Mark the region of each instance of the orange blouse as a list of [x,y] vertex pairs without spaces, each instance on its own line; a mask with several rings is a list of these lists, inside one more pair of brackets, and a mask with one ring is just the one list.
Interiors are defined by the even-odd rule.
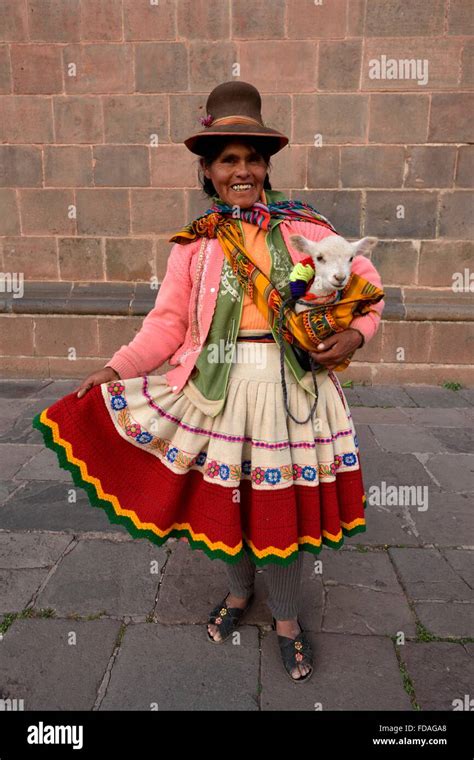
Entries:
[[[246,248],[257,266],[269,277],[271,268],[271,257],[265,239],[266,231],[257,226],[241,220],[244,237],[244,243]],[[239,329],[245,330],[250,329],[266,329],[270,331],[269,323],[246,292],[244,298],[241,321]]]

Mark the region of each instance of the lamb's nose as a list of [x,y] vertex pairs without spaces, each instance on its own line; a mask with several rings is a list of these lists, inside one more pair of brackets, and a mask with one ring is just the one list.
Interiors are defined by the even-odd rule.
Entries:
[[334,275],[334,279],[339,283],[341,283],[344,281],[345,277],[345,275]]

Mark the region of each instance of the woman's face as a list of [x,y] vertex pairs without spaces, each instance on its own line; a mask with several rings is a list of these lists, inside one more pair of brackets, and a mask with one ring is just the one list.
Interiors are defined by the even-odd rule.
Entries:
[[[263,157],[255,148],[242,142],[234,141],[228,143],[214,161],[207,167],[203,166],[205,177],[210,178],[218,194],[222,201],[232,206],[249,207],[260,198],[268,167]],[[235,186],[245,186],[240,188]]]

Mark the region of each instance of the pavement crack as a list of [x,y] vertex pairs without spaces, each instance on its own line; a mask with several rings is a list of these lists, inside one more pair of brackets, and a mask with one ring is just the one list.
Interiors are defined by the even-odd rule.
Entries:
[[63,558],[69,553],[70,553],[78,542],[78,538],[72,537],[70,542],[66,546],[62,552],[58,557],[34,594],[27,606],[27,608],[34,608],[39,597],[49,582],[56,572]]
[[411,530],[413,535],[418,539],[421,538],[415,522],[409,510],[408,505],[402,503],[401,508],[401,513],[403,517],[407,522],[401,525],[402,529],[406,529],[404,528],[407,527]]
[[92,711],[99,711],[104,700],[107,694],[108,688],[110,682],[112,669],[118,656],[122,643],[124,634],[128,626],[122,621],[117,638],[118,640],[110,657],[108,663],[97,692],[97,696],[93,706]]

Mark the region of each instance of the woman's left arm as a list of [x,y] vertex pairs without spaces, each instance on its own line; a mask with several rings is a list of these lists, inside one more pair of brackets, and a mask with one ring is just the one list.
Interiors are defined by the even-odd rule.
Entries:
[[[384,298],[377,303],[372,305],[370,310],[367,314],[358,316],[353,319],[351,323],[351,329],[357,329],[361,334],[364,340],[361,345],[369,341],[375,334],[379,327],[385,304]],[[382,289],[382,282],[378,271],[369,259],[361,255],[354,258],[352,265],[352,271],[381,289]]]

